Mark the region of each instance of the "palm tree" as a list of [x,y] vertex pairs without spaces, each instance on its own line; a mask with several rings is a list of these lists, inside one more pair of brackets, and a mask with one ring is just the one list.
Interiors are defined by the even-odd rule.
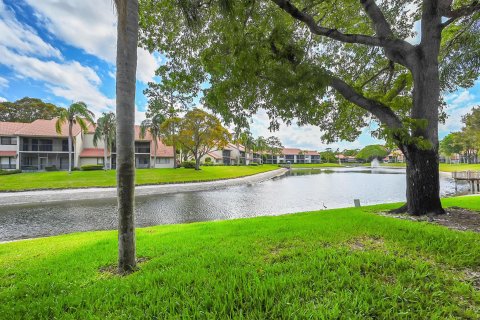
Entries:
[[147,119],[143,121],[142,122],[140,126],[140,139],[144,139],[147,131],[149,132],[153,140],[154,144],[154,166],[155,168],[157,156],[158,140],[160,136],[161,128],[162,123],[165,121],[165,117],[161,114],[156,114],[151,118],[153,119]]
[[245,154],[245,165],[247,165],[247,161],[249,152],[252,148],[254,143],[254,139],[250,132],[251,131],[246,131],[240,134],[240,141],[243,146],[244,146]]
[[118,235],[119,246],[118,271],[123,274],[133,272],[136,268],[135,227],[134,214],[135,200],[134,196],[135,186],[135,160],[134,156],[135,122],[135,96],[136,84],[137,50],[139,26],[138,0],[114,0],[118,18],[117,25],[117,47],[116,70],[116,104],[117,126],[116,132],[117,150],[117,187],[119,220]]
[[111,164],[112,158],[111,156],[110,162],[110,166],[107,166],[107,152],[112,150],[112,146],[115,140],[116,128],[116,115],[112,112],[107,113],[103,113],[102,117],[98,118],[93,138],[93,145],[97,146],[98,141],[102,139],[104,144],[104,170],[111,169]]
[[238,153],[237,157],[237,161],[236,166],[240,165],[240,152],[241,136],[243,132],[241,127],[240,126],[236,126],[238,127],[235,127],[233,135],[233,142],[235,143]]
[[68,123],[68,154],[69,152],[68,171],[70,175],[72,168],[72,152],[73,130],[73,125],[78,124],[85,133],[88,129],[88,125],[94,123],[94,114],[90,111],[85,103],[80,101],[81,102],[76,102],[70,105],[68,108],[60,110],[55,126],[56,126],[56,132],[61,135],[62,131],[62,126],[66,123]]
[[267,149],[267,145],[266,140],[263,136],[259,136],[255,141],[255,147],[258,154],[259,152],[262,165],[263,163],[263,154]]

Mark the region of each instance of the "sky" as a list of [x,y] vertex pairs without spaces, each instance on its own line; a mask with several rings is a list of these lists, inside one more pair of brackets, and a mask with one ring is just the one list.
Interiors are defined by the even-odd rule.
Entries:
[[[84,101],[97,116],[103,112],[115,110],[115,63],[116,41],[116,18],[112,0],[0,0],[0,101],[14,101],[26,96],[39,98],[60,106],[67,106],[75,101]],[[321,150],[330,147],[334,149],[357,148],[382,142],[371,137],[367,127],[355,142],[341,141],[327,146],[321,140],[321,132],[318,128],[309,126],[303,127],[282,125],[279,131],[273,133],[268,130],[268,118],[265,113],[258,113],[250,126],[254,136],[278,136],[286,147],[296,147],[304,149]],[[445,96],[448,105],[447,112],[449,116],[445,124],[440,126],[440,137],[461,128],[461,117],[470,111],[473,106],[480,105],[480,81],[477,80],[475,86],[467,90],[463,89]],[[159,81],[154,72],[164,61],[159,53],[150,53],[139,47],[138,54],[136,108],[136,122],[140,123],[145,117],[147,101],[143,93],[148,81]]]

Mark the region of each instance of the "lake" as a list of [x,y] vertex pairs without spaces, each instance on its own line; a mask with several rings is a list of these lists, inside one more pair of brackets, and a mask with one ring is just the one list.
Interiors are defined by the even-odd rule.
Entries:
[[[292,170],[285,176],[254,184],[207,191],[137,197],[136,210],[136,222],[138,227],[157,225],[240,218],[290,213],[353,206],[353,199],[360,199],[361,205],[367,205],[405,201],[405,169],[400,169],[358,167],[356,168],[344,168],[297,170]],[[46,236],[81,231],[117,229],[116,200],[88,200],[49,204],[0,207],[0,241]],[[441,196],[450,196],[467,192],[468,188],[467,184],[459,184],[457,193],[454,182],[449,175],[441,174]]]

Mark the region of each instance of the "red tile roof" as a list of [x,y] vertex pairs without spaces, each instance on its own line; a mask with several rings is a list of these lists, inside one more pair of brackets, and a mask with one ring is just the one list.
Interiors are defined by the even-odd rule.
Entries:
[[0,135],[13,135],[18,131],[29,124],[30,123],[12,122],[0,122]]
[[301,149],[293,148],[285,148],[282,150],[282,154],[285,155],[299,155],[301,153]]
[[[102,148],[84,148],[80,154],[81,159],[82,158],[93,158],[104,157],[104,149]],[[107,155],[110,155],[110,152],[107,152]]]
[[[55,124],[57,120],[56,118],[51,120],[38,119],[31,123],[24,126],[17,131],[16,130],[16,134],[22,136],[31,136],[54,137],[68,137],[68,124],[67,122],[62,125],[62,129],[61,134],[56,133]],[[81,132],[81,128],[78,124],[74,124],[73,129],[73,136],[77,135]]]
[[212,152],[208,152],[210,153],[207,153],[207,155],[217,160],[219,160],[223,158],[223,156],[218,155]]
[[0,151],[0,156],[9,157],[11,157],[16,156],[17,152],[15,151]]
[[311,155],[309,156],[315,155],[319,155],[319,153],[315,151],[304,151],[304,155]]
[[[174,155],[172,146],[166,146],[159,138],[158,140],[157,147],[157,151],[156,153],[157,157],[173,157]],[[150,148],[151,152],[151,155],[153,158],[155,150],[154,142],[152,139]]]

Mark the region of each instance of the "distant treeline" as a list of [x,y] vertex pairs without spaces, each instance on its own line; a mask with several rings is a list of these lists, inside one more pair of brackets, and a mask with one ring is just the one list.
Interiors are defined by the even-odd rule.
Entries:
[[53,104],[44,102],[41,99],[26,97],[13,102],[0,102],[0,122],[24,122],[29,123],[39,119],[51,119],[57,117],[62,109]]

